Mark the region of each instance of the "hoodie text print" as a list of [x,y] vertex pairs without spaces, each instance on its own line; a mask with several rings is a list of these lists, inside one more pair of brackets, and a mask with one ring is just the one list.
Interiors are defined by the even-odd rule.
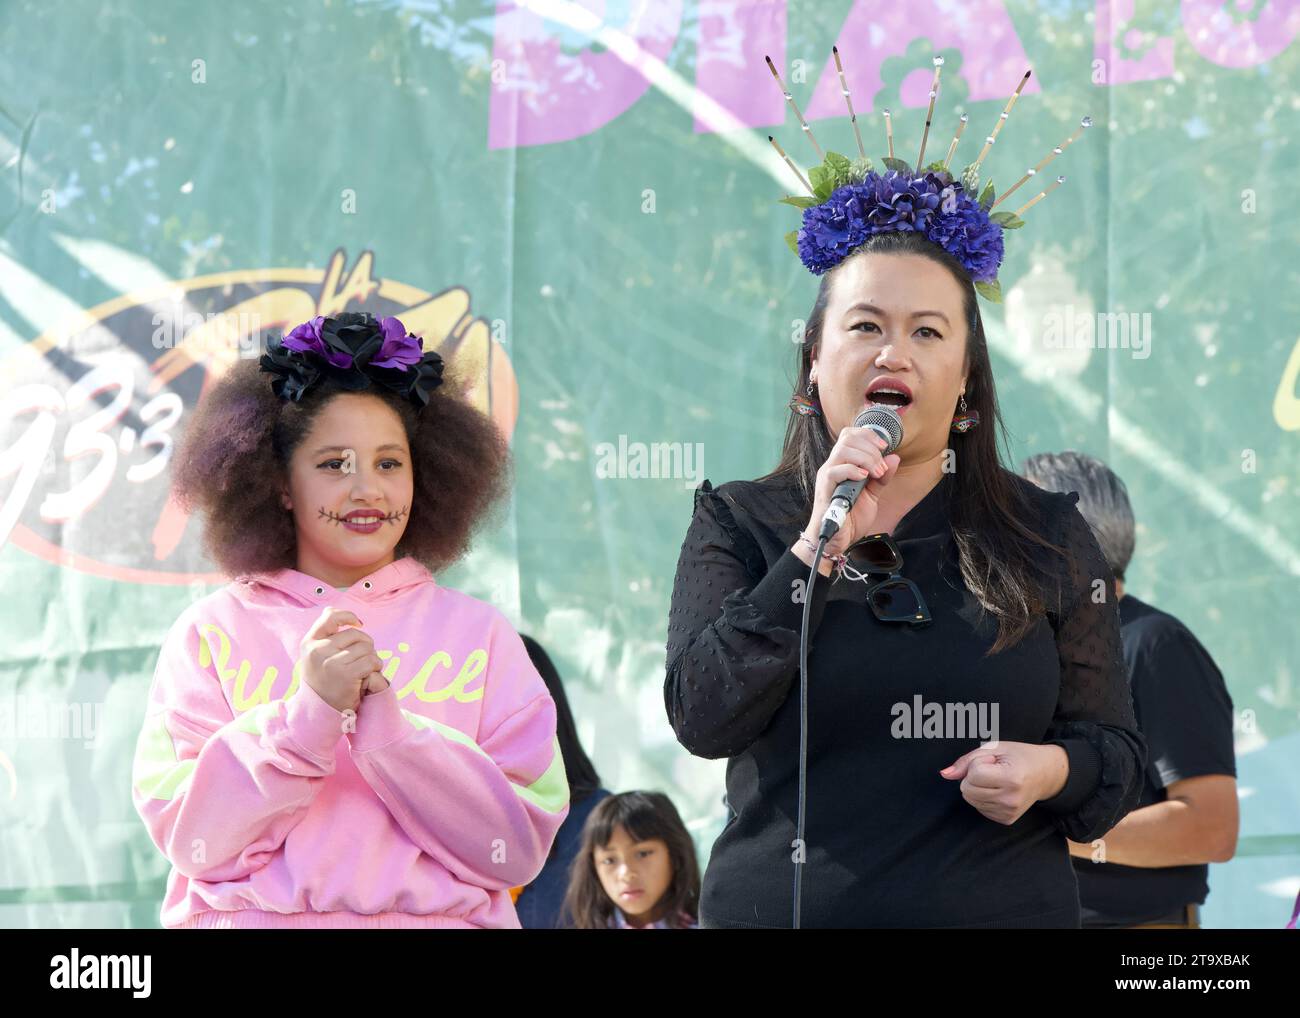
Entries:
[[[391,926],[519,928],[509,889],[529,882],[540,871],[568,808],[568,786],[556,735],[555,706],[516,632],[498,609],[437,583],[424,565],[402,557],[341,592],[291,568],[239,578],[186,609],[169,631],[160,652],[133,766],[133,800],[154,842],[172,864],[161,914],[163,926]],[[363,697],[355,718],[336,710],[303,681],[296,666],[300,641],[327,605],[352,610],[374,642],[389,689]]]

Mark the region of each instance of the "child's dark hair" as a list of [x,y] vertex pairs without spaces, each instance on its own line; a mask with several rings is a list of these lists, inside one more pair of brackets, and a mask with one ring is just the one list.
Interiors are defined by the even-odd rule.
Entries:
[[699,869],[693,841],[672,801],[660,792],[631,791],[606,797],[592,810],[583,828],[581,847],[573,862],[562,913],[565,922],[577,929],[605,929],[610,927],[617,906],[606,894],[595,868],[594,853],[611,841],[616,829],[621,826],[634,842],[661,838],[667,846],[673,874],[671,882],[661,901],[663,918],[671,928],[683,928],[683,913],[693,922],[697,917],[700,886]]
[[564,765],[570,788],[570,806],[574,805],[600,789],[601,779],[593,763],[579,740],[575,723],[563,682],[554,663],[546,650],[532,636],[520,634],[530,659],[542,678],[556,706],[557,720],[557,738],[561,747]]
[[[240,360],[214,384],[197,406],[173,462],[172,495],[185,510],[204,514],[204,549],[229,577],[296,567],[296,540],[293,516],[280,502],[291,454],[308,433],[317,414],[344,389],[324,378],[298,402],[283,400],[272,391],[272,375],[261,370],[257,360]],[[468,549],[472,533],[509,489],[510,447],[494,422],[455,394],[456,384],[449,374],[422,409],[379,385],[359,392],[391,407],[402,419],[412,459],[414,492],[406,529],[395,551],[396,558],[411,556],[434,572],[458,560]]]

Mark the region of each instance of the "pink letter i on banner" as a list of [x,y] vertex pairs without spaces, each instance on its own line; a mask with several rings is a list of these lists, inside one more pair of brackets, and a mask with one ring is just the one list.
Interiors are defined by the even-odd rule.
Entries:
[[[574,10],[584,27],[559,24],[513,2],[502,1],[496,9],[488,135],[489,149],[546,144],[574,139],[598,130],[631,107],[649,88],[647,63],[665,60],[677,39],[682,15],[682,0],[631,0],[625,23],[607,26],[603,19],[605,4],[599,0],[587,0],[556,5],[557,11]],[[592,41],[586,26],[592,31],[607,27],[620,34],[628,52],[591,52]],[[571,53],[562,49],[561,38],[569,38]]]

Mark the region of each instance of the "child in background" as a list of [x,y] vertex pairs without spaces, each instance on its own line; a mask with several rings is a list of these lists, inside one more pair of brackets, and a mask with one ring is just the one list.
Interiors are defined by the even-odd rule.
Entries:
[[583,830],[582,849],[575,859],[565,900],[565,912],[572,927],[584,929],[696,929],[700,879],[694,843],[671,800],[661,793],[633,791],[605,797],[593,810]]
[[207,550],[232,582],[181,611],[161,649],[133,767],[133,801],[155,844],[172,865],[160,919],[165,927],[383,927],[520,928],[509,890],[535,878],[568,811],[568,787],[556,734],[556,707],[516,631],[494,606],[436,583],[433,574],[464,554],[472,531],[507,488],[508,446],[492,421],[441,386],[443,363],[396,319],[346,314],[315,318],[272,345],[260,362],[241,360],[201,400],[174,463],[175,496],[185,508],[202,510]]

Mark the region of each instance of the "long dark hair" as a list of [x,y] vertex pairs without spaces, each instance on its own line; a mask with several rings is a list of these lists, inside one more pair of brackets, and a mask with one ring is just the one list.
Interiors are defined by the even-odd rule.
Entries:
[[[597,770],[579,740],[574,720],[558,670],[544,648],[532,637],[521,634],[521,638],[533,664],[541,676],[556,706],[557,722],[557,735],[570,792],[570,809],[600,789],[601,783]],[[552,841],[547,860],[549,864],[556,856],[560,841],[558,837]]]
[[[998,637],[986,654],[994,654],[1019,642],[1036,624],[1035,615],[1045,610],[1044,572],[1033,552],[1035,546],[1066,554],[1036,532],[1042,526],[1032,504],[1004,463],[1011,461],[1004,424],[1000,414],[986,339],[973,283],[961,263],[924,236],[909,232],[876,233],[848,257],[853,259],[867,253],[916,254],[946,267],[963,289],[963,312],[968,326],[966,356],[968,369],[965,396],[968,407],[979,412],[980,424],[964,434],[952,432],[949,445],[956,454],[957,467],[947,506],[964,583],[981,605],[998,618]],[[794,483],[803,523],[812,509],[818,468],[827,460],[834,443],[823,417],[790,412],[780,463],[760,480]],[[824,275],[798,351],[798,371],[793,394],[802,395],[809,380],[813,353],[821,339],[830,293],[831,280],[843,263]]]
[[671,928],[681,928],[683,915],[694,922],[698,914],[700,878],[694,843],[676,808],[666,794],[650,791],[632,791],[606,797],[593,809],[584,826],[581,846],[573,862],[561,915],[576,929],[607,929],[618,907],[605,892],[595,868],[594,853],[610,842],[617,827],[621,826],[634,842],[661,839],[667,845],[673,876],[660,902],[663,918]]

